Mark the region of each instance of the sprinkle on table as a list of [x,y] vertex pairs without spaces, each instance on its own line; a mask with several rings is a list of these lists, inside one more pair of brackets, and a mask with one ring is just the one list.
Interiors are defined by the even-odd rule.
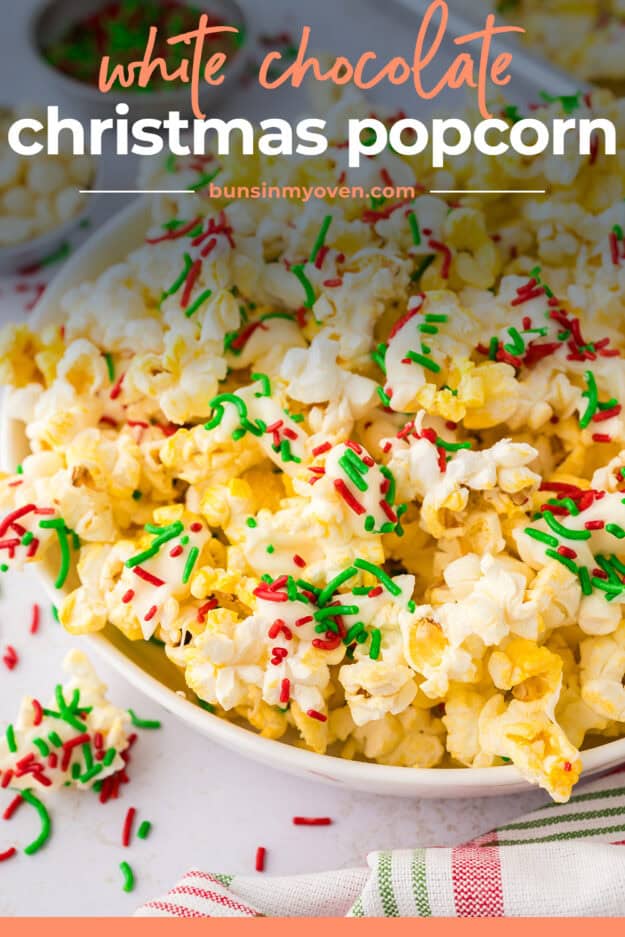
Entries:
[[44,846],[51,834],[51,820],[48,812],[44,804],[29,790],[24,790],[21,794],[24,801],[32,806],[38,813],[41,823],[41,829],[39,835],[28,845],[24,848],[24,852],[28,855],[32,855]]
[[264,872],[265,870],[266,850],[264,846],[259,846],[256,851],[255,864],[255,870],[258,872]]
[[143,840],[147,839],[150,833],[152,825],[149,820],[145,820],[141,822],[141,823],[137,831],[137,838]]
[[132,834],[132,828],[137,809],[133,807],[129,807],[125,817],[122,829],[122,845],[129,848]]
[[332,825],[333,820],[329,817],[316,817],[294,816],[292,820],[294,826],[327,826]]
[[135,877],[132,868],[126,861],[122,861],[119,867],[124,877],[123,890],[126,892],[133,892],[135,885]]

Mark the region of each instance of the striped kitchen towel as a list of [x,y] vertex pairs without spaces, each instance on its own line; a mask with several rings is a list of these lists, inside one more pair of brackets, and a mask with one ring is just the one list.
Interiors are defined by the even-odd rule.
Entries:
[[221,875],[192,870],[162,898],[148,902],[136,912],[138,916],[183,917],[338,917],[384,917],[625,916],[625,801],[625,767],[579,789],[567,805],[548,804],[520,819],[458,847],[376,852],[368,856],[368,868],[289,877],[239,876]]

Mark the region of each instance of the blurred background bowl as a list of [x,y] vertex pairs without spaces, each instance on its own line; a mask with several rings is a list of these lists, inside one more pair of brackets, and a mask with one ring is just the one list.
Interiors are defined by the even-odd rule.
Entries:
[[[80,227],[86,223],[93,209],[98,196],[82,195],[80,209],[72,217],[35,237],[12,245],[0,246],[0,275],[10,275],[17,274],[37,265],[61,251]],[[90,157],[93,161],[93,172],[89,183],[85,184],[84,189],[98,189],[102,184],[102,161],[97,157]]]
[[[94,85],[71,76],[51,63],[46,56],[46,51],[54,43],[63,38],[71,27],[96,14],[110,4],[110,0],[45,0],[36,10],[30,22],[30,42],[34,53],[49,75],[54,95],[62,95],[72,108],[75,116],[86,118],[113,115],[116,103],[123,102],[130,106],[132,119],[147,117],[163,117],[170,111],[178,111],[185,116],[191,114],[191,102],[190,85],[176,83],[166,89],[131,91],[113,90],[105,95]],[[236,0],[180,0],[181,4],[210,14],[224,24],[237,27],[240,31],[241,43],[231,51],[223,71],[225,79],[220,86],[211,86],[202,80],[200,87],[200,103],[204,112],[209,115],[219,100],[243,73],[246,63],[246,17]],[[155,0],[159,6],[165,6],[168,0]]]

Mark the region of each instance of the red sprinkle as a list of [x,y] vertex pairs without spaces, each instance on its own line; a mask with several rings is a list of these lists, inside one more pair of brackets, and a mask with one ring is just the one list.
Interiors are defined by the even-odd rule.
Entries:
[[305,560],[300,556],[300,555],[296,554],[293,556],[293,560],[294,564],[300,568],[305,568],[306,564]]
[[202,222],[201,216],[198,216],[192,221],[181,227],[167,231],[165,235],[159,237],[154,239],[146,239],[147,244],[153,245],[172,240],[176,240],[188,234]]
[[122,844],[125,848],[129,846],[131,837],[133,821],[137,810],[133,807],[130,807],[127,812],[124,822],[122,832]]
[[594,521],[589,521],[584,524],[585,529],[590,531],[603,529],[606,523],[602,520],[592,520]]
[[593,415],[592,420],[597,423],[605,421],[617,416],[621,413],[622,409],[622,405],[617,405],[612,408],[608,410],[599,411]]
[[320,722],[327,722],[327,716],[314,709],[309,709],[306,714],[310,718],[314,719]]
[[38,632],[40,620],[40,607],[36,602],[32,607],[30,629],[30,634],[35,634]]
[[312,450],[312,455],[316,457],[330,451],[332,447],[330,443],[326,442]]
[[339,277],[330,279],[323,281],[322,285],[327,288],[340,288],[343,284],[343,279]]
[[110,395],[110,399],[113,400],[117,399],[121,395],[122,385],[126,374],[121,374],[111,390]]
[[572,766],[571,762],[567,761],[566,760],[563,767],[565,772],[569,772],[572,770]]
[[366,513],[366,509],[352,494],[345,483],[342,479],[335,479],[333,484],[336,490],[346,503],[351,510],[356,514],[360,516]]
[[190,301],[193,289],[200,275],[202,267],[202,263],[200,259],[197,259],[192,265],[187,276],[184,289],[181,300],[181,308],[186,309]]
[[133,599],[135,595],[135,591],[132,589],[128,589],[122,597],[122,602],[127,605]]
[[388,339],[389,343],[403,328],[403,327],[415,317],[421,313],[421,306],[411,309],[397,320],[390,333]]
[[300,627],[304,625],[313,621],[313,616],[305,616],[296,620],[295,625],[296,627]]
[[3,661],[8,670],[12,671],[16,666],[18,664],[19,660],[18,654],[13,646],[9,645],[6,649],[5,653],[3,657]]
[[32,699],[32,705],[34,713],[33,722],[33,726],[37,726],[41,724],[43,717],[43,711],[42,707],[40,703],[37,699]]
[[144,621],[148,622],[152,620],[156,615],[158,611],[158,607],[156,605],[152,605],[144,617]]
[[1,854],[0,852],[0,862],[7,860],[11,858],[15,855],[17,851],[15,847],[11,847]]
[[197,622],[203,623],[208,612],[218,607],[218,600],[214,598],[208,601],[198,609],[197,614]]
[[571,559],[577,559],[577,553],[573,550],[565,546],[561,545],[557,549],[558,554],[566,558]]
[[172,558],[175,558],[179,556],[183,553],[183,547],[179,544],[172,548],[169,554]]
[[255,870],[258,872],[263,872],[265,868],[266,849],[262,846],[259,846],[256,851],[255,866]]
[[291,630],[282,619],[276,619],[270,627],[268,631],[268,637],[272,640],[276,639],[281,632],[287,640],[292,640],[293,635]]
[[332,824],[332,819],[328,817],[311,817],[295,816],[292,821],[294,825],[301,826],[328,826]]
[[281,686],[280,695],[279,699],[282,704],[288,704],[290,697],[290,680],[285,677],[282,681]]
[[615,266],[620,266],[618,237],[615,232],[611,231],[609,235],[609,240],[611,257],[612,261]]
[[10,820],[13,815],[23,802],[22,794],[17,794],[16,796],[10,803],[6,808],[3,814],[3,820]]
[[429,239],[429,246],[433,249],[443,254],[443,262],[440,273],[442,279],[449,279],[452,260],[452,253],[449,247],[440,241],[433,239]]
[[612,437],[608,434],[596,433],[592,435],[592,440],[597,443],[612,443]]
[[165,584],[164,580],[161,579],[153,575],[146,570],[140,566],[133,567],[133,571],[138,577],[154,586],[159,587]]

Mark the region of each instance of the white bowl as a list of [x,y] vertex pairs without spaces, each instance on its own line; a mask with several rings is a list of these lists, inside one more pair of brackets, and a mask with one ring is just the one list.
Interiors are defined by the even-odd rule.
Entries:
[[[148,642],[130,642],[116,629],[110,628],[87,639],[97,651],[132,684],[172,713],[214,741],[255,760],[296,775],[320,780],[352,789],[392,796],[452,798],[501,795],[528,790],[529,786],[512,765],[478,769],[413,769],[349,761],[337,757],[316,754],[279,741],[268,740],[251,731],[205,711],[183,695],[194,696],[185,687],[182,677],[159,648]],[[60,320],[59,300],[71,288],[84,281],[94,279],[107,267],[122,260],[143,242],[150,219],[149,203],[145,199],[135,202],[98,231],[68,262],[53,281],[37,309],[35,322],[41,324]],[[0,459],[5,470],[12,471],[29,451],[22,423],[9,419],[4,405],[0,417]],[[625,738],[604,744],[583,753],[584,773],[588,775],[613,767],[625,760]],[[42,581],[53,601],[59,601],[52,574],[41,568]]]

